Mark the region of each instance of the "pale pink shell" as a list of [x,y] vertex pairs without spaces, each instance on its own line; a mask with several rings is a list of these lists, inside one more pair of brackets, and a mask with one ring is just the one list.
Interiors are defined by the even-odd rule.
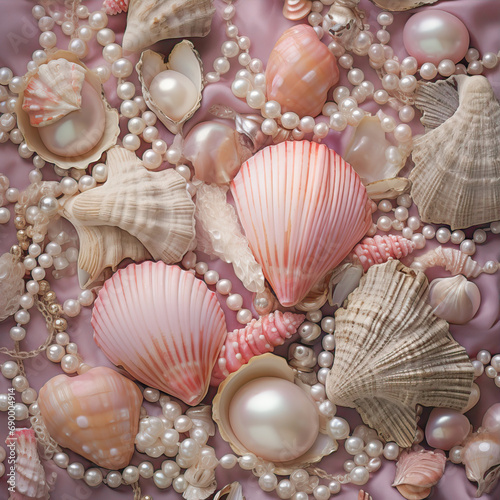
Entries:
[[286,307],[293,306],[302,300],[316,283],[345,258],[371,225],[371,203],[357,174],[337,153],[323,145],[306,141],[294,141],[268,147],[259,152],[242,165],[240,171],[230,185],[240,219],[255,258],[262,265],[264,273],[281,304]]
[[430,493],[431,489],[441,478],[444,472],[446,461],[446,457],[444,453],[439,451],[418,450],[420,451],[403,451],[397,463],[396,474],[393,485],[396,486],[403,497],[409,500],[420,500],[426,498]]
[[215,293],[210,291],[204,282],[198,279],[191,273],[160,262],[154,263],[149,261],[137,266],[133,264],[119,271],[110,279],[106,281],[95,303],[92,318],[95,341],[112,363],[123,368],[141,382],[178,398],[190,405],[197,405],[207,393],[211,373],[227,333],[224,315]]
[[128,10],[128,6],[129,0],[104,0],[103,5],[103,10],[109,15],[115,15],[125,11],[125,14]]
[[312,7],[312,0],[285,0],[283,10],[283,16],[287,19],[295,21],[305,18],[310,12]]
[[49,380],[40,390],[38,402],[43,420],[51,437],[62,447],[68,448],[104,468],[119,469],[128,465],[134,452],[134,442],[138,428],[142,395],[135,383],[111,369],[104,367],[97,367],[75,377],[59,375]]
[[372,238],[367,237],[354,247],[353,254],[363,267],[365,272],[373,265],[387,262],[390,259],[400,259],[410,254],[415,249],[415,244],[410,240],[397,235],[391,235],[383,236],[377,235]]
[[301,24],[290,28],[282,34],[271,52],[266,69],[267,100],[274,100],[280,103],[282,113],[292,111],[301,116],[317,116],[321,111],[327,97],[327,91],[340,79],[335,57],[319,39],[312,27]]
[[296,333],[298,327],[305,319],[305,315],[286,312],[275,311],[258,319],[254,319],[244,328],[229,332],[220,353],[219,358],[213,371],[211,385],[217,385],[230,374],[238,370],[242,365],[247,363],[252,357],[269,352],[273,352],[275,347],[282,345],[284,341]]

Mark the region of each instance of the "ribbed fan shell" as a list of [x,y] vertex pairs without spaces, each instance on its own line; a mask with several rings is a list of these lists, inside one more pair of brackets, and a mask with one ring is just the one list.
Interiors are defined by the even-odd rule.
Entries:
[[143,383],[172,395],[191,405],[196,405],[202,400],[208,389],[211,373],[227,333],[224,315],[216,296],[205,284],[191,273],[174,266],[168,266],[161,262],[155,263],[148,261],[140,265],[131,265],[115,274],[110,280],[106,281],[94,305],[92,320],[95,341],[112,363],[125,369],[129,373]]
[[349,296],[347,307],[336,311],[336,349],[334,365],[327,378],[326,387],[328,398],[335,404],[356,408],[365,423],[377,430],[386,441],[395,441],[402,447],[410,447],[416,434],[416,404],[461,410],[466,407],[471,391],[473,379],[473,368],[464,348],[453,339],[449,332],[448,323],[432,314],[432,307],[426,302],[429,291],[427,279],[423,273],[418,273],[404,266],[396,259],[383,264],[371,267],[362,279],[359,287]]
[[109,368],[96,367],[81,375],[74,377],[59,375],[49,380],[40,390],[38,402],[43,419],[51,437],[62,447],[68,448],[100,466],[109,469],[119,469],[128,465],[134,452],[134,442],[138,428],[142,395],[135,383]]
[[263,149],[242,165],[240,171],[231,184],[231,189],[242,225],[257,261],[262,265],[265,276],[273,288],[281,304],[288,307],[297,304],[323,276],[345,258],[371,225],[371,201],[367,198],[366,191],[355,171],[336,153],[325,146],[306,141],[283,142]]

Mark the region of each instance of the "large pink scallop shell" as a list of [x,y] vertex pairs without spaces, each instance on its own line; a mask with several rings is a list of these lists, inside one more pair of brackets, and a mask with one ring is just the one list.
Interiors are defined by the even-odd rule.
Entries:
[[316,116],[320,113],[327,98],[328,91],[339,79],[339,72],[335,57],[319,39],[313,28],[303,24],[299,24],[288,29],[284,32],[276,43],[270,55],[266,69],[267,100],[274,100],[280,103],[282,112],[292,111],[301,116],[307,115]]
[[138,265],[133,264],[114,274],[112,278],[106,281],[95,303],[92,318],[95,341],[112,363],[123,368],[141,382],[178,398],[190,405],[197,405],[204,397],[208,389],[211,373],[227,333],[224,315],[215,293],[210,291],[204,282],[198,279],[191,273],[160,262],[154,263],[149,261]]
[[323,145],[307,141],[283,142],[263,149],[242,165],[240,171],[230,185],[240,219],[256,259],[262,266],[265,275],[283,306],[293,306],[303,299],[314,285],[345,258],[371,225],[371,203],[357,173],[336,152]]

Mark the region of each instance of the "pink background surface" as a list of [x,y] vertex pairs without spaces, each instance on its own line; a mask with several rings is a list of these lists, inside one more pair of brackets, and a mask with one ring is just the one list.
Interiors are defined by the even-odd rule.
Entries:
[[[10,1],[2,0],[0,22],[0,66],[8,66],[18,75],[23,75],[32,52],[38,49],[39,30],[31,14],[32,1],[24,0]],[[475,318],[468,324],[449,328],[456,340],[465,346],[470,356],[474,357],[480,349],[488,349],[494,354],[500,352],[500,272],[493,276],[483,275],[475,280],[482,293],[482,304]],[[293,24],[282,17],[282,0],[241,0],[235,3],[237,12],[233,21],[239,28],[240,34],[250,36],[252,43],[250,54],[266,62],[272,47],[283,31]],[[488,51],[497,52],[500,48],[500,0],[447,0],[427,8],[445,10],[458,16],[469,28],[472,46],[478,49],[481,55]],[[103,485],[94,491],[82,481],[72,481],[63,470],[47,463],[47,470],[56,470],[58,478],[52,497],[57,500],[78,500],[92,497],[98,500],[113,500],[133,497],[131,489],[123,485],[115,491]],[[232,95],[228,87],[239,67],[235,61],[229,73],[218,83],[208,85],[203,94],[202,107],[185,126],[185,132],[199,122],[211,119],[208,110],[212,104],[221,103],[227,104],[242,112],[251,112],[246,104]],[[69,320],[68,332],[87,363],[96,366],[112,366],[92,341],[91,308],[83,308],[79,318]],[[443,478],[433,490],[430,498],[437,500],[464,500],[474,498],[476,487],[466,479],[464,467],[448,463]],[[22,189],[28,185],[28,173],[33,168],[30,160],[22,160],[17,153],[17,147],[10,142],[0,146],[1,171],[9,177],[12,186]],[[221,0],[214,0],[217,10],[209,37],[192,40],[202,56],[206,72],[211,70],[213,60],[220,55],[219,49],[225,38],[225,25],[219,14],[225,3]],[[373,474],[365,489],[377,500],[398,500],[403,497],[391,486],[394,476],[395,464],[384,460],[381,470]],[[242,482],[245,496],[249,500],[273,499],[278,496],[262,492],[252,474],[238,468],[228,471],[217,469],[218,489],[235,480]],[[483,414],[492,403],[500,401],[500,390],[483,374],[477,381],[481,388],[481,401],[467,414],[475,428],[479,426]],[[61,373],[60,367],[49,362],[43,354],[25,364],[31,386],[38,390],[50,377]],[[33,311],[27,337],[21,346],[27,350],[35,348],[43,342],[46,334],[42,319]],[[412,12],[394,13],[395,22],[389,29],[391,36],[390,44],[401,59],[406,56],[402,42],[402,27]],[[488,234],[488,243],[479,246],[474,259],[483,264],[489,259],[500,259],[500,235]],[[74,276],[59,281],[51,280],[60,302],[77,296],[80,288]],[[342,465],[347,455],[341,451],[321,461],[321,467],[331,474],[343,473]],[[330,133],[325,143],[342,155],[353,130],[348,128],[343,134]],[[0,252],[6,252],[15,241],[15,231],[12,221],[0,227]],[[160,491],[149,481],[141,480],[142,491],[158,499],[181,498],[171,489]],[[90,44],[90,52],[84,62],[91,68],[103,63],[100,47],[94,39]],[[378,10],[367,0],[361,0],[360,6],[367,12],[367,21],[376,31]],[[381,87],[374,71],[367,67],[366,58],[355,57],[355,65],[365,70],[366,77],[374,82],[377,89]],[[110,25],[120,41],[125,25],[125,15],[110,17]],[[346,500],[356,500],[359,487],[347,484],[335,498]],[[500,97],[500,67],[484,72],[490,81]],[[2,345],[12,346],[8,332],[14,322],[8,318],[0,326]],[[107,97],[113,105],[118,106],[115,81],[112,76],[105,86]],[[229,447],[218,435],[209,442],[214,446],[218,457],[230,452]],[[340,408],[338,414],[349,419],[352,429],[360,421],[355,411]],[[230,266],[218,262],[209,264],[224,276],[234,278]],[[159,42],[154,48],[167,55],[176,41]],[[6,417],[3,413],[0,417],[0,442],[4,441],[6,434]],[[59,48],[67,49],[68,39],[56,28]],[[360,107],[374,113],[379,107],[372,101],[367,101]],[[226,310],[228,328],[237,327],[234,314]],[[0,500],[7,499],[5,477],[0,480]],[[481,498],[491,500],[500,499],[500,485],[493,492]],[[44,180],[55,179],[51,166],[43,169]],[[84,2],[92,12],[100,7],[100,0]],[[159,124],[161,137],[171,144],[172,136]],[[132,463],[137,464],[150,458],[136,453]],[[426,273],[430,278],[447,276],[446,271]],[[160,414],[159,406],[146,405],[150,414]],[[0,378],[0,392],[6,392],[7,380]],[[251,306],[251,295],[245,293],[245,307]],[[422,132],[416,119],[412,124],[415,132]],[[71,453],[73,460],[81,461],[88,467],[88,462]],[[204,401],[209,404],[214,393],[212,389]],[[346,75],[343,69],[340,84],[346,84]],[[427,409],[420,424],[424,427],[428,414]],[[436,245],[434,241],[427,244],[427,250]],[[153,460],[157,469],[162,460]],[[126,131],[126,120],[122,119],[122,128]],[[390,108],[384,108],[385,112],[395,114]],[[285,354],[287,349],[281,348],[278,353]],[[470,237],[473,231],[469,230],[465,233]],[[137,56],[131,56],[135,64]]]

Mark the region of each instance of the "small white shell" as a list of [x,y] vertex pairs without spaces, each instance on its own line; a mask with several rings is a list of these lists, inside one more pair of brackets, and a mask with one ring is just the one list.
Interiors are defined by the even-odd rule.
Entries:
[[[143,52],[139,61],[136,66],[137,73],[142,86],[142,92],[147,105],[156,114],[158,118],[172,133],[176,134],[180,132],[184,123],[190,118],[200,106],[201,102],[201,93],[203,89],[203,68],[201,58],[191,42],[186,39],[174,46],[165,64],[163,56],[151,50],[147,50]],[[158,74],[167,70],[175,71],[188,78],[194,85],[198,92],[197,97],[192,102],[188,112],[181,119],[176,120],[166,115],[160,108],[151,95],[150,91],[150,87],[153,80]]]
[[469,281],[463,275],[458,275],[453,277],[436,279],[430,283],[429,301],[433,308],[433,313],[437,316],[444,319],[450,323],[457,324],[464,324],[471,320],[476,314],[481,302],[481,297],[479,289],[473,282]]

